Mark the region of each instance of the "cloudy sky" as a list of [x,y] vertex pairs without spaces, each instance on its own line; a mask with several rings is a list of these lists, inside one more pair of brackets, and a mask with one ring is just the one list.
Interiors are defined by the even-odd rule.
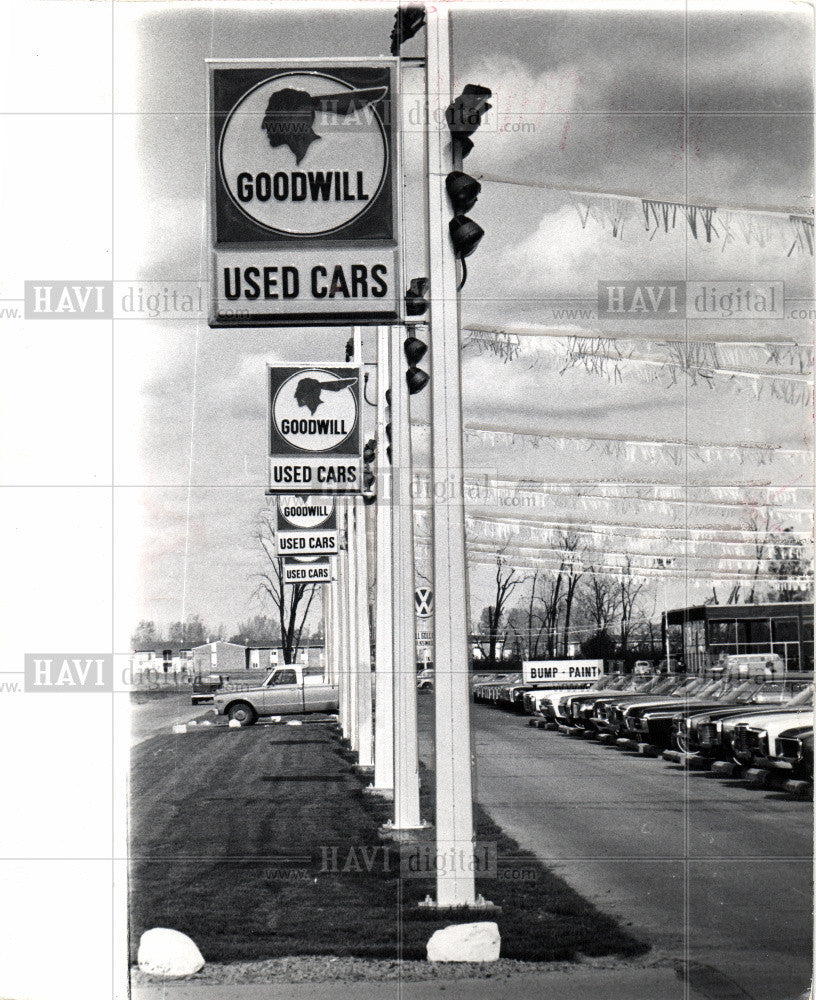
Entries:
[[[598,280],[783,281],[789,306],[810,309],[812,256],[795,243],[787,217],[812,207],[812,22],[806,8],[790,3],[765,12],[700,10],[686,17],[680,11],[478,8],[460,4],[453,14],[455,88],[478,82],[493,90],[494,118],[478,133],[465,169],[485,180],[473,215],[487,233],[470,262],[462,309],[464,327],[535,328],[551,336],[518,340],[519,353],[509,361],[474,343],[463,352],[464,419],[471,427],[546,436],[535,448],[530,437],[466,436],[466,463],[508,483],[523,478],[541,483],[535,517],[597,525],[744,527],[754,504],[772,500],[785,524],[808,531],[810,408],[783,395],[768,374],[801,375],[800,352],[772,359],[751,347],[719,349],[717,369],[751,368],[760,377],[666,375],[667,341],[811,342],[808,320],[609,323],[562,309],[593,308]],[[137,490],[140,583],[131,616],[165,622],[198,612],[208,623],[233,625],[254,610],[248,599],[260,560],[251,529],[264,498],[265,363],[340,359],[348,330],[209,330],[204,317],[182,320],[139,318],[118,324],[115,385],[119,419],[116,480]],[[386,54],[394,8],[369,4],[323,12],[311,3],[284,10],[229,4],[120,4],[116,11],[117,134],[116,251],[120,279],[153,288],[207,280],[208,250],[205,214],[205,58],[372,56]],[[719,207],[712,241],[695,240],[682,220],[667,232],[646,231],[641,203],[574,197],[572,190]],[[620,355],[635,357],[614,367],[565,362],[574,337],[616,336]],[[669,485],[705,505],[649,505],[630,484]],[[596,438],[728,446],[723,450],[674,452],[598,444]],[[597,483],[617,484],[617,502],[546,499],[559,482],[581,495]],[[700,600],[711,592],[704,572],[668,583],[671,603]],[[490,568],[474,563],[470,595],[476,612],[489,601]],[[518,534],[506,512],[485,502],[475,513]],[[418,425],[413,436],[417,463],[427,461],[427,433]],[[422,274],[417,226],[411,225],[411,265]],[[416,398],[413,416],[419,425],[428,419],[428,392]],[[733,503],[718,507],[712,487],[730,487]],[[409,194],[417,190],[418,164],[407,165]],[[623,224],[616,239],[610,231],[610,211]],[[778,209],[775,215],[745,214],[747,208]],[[619,553],[627,544],[618,538],[604,549]],[[631,550],[647,548],[633,530]]]

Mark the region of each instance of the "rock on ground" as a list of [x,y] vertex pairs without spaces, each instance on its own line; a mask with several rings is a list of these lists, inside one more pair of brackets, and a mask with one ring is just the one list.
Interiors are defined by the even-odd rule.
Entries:
[[427,960],[433,962],[493,962],[498,960],[500,951],[500,936],[498,926],[495,922],[484,921],[449,926],[434,932],[427,944]]
[[192,975],[204,968],[205,961],[194,941],[189,937],[181,932],[166,928],[153,928],[143,933],[140,939],[137,958],[139,967],[142,972],[163,977],[182,977]]

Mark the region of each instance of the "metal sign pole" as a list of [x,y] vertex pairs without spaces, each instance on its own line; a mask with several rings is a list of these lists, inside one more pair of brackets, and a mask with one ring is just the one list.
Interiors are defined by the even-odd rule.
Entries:
[[386,454],[387,440],[385,430],[388,408],[385,396],[390,384],[390,331],[386,325],[377,328],[377,454],[376,550],[376,647],[375,692],[376,697],[374,759],[374,791],[394,793],[394,664],[393,655],[394,615],[391,540],[392,518],[390,495],[392,490],[390,468]]
[[332,644],[332,637],[331,604],[332,596],[331,592],[332,584],[329,583],[323,586],[321,599],[322,603],[323,633],[323,656],[324,678],[327,683],[334,683],[334,668]]
[[413,513],[411,502],[411,452],[409,400],[402,359],[401,340],[405,329],[395,325],[390,329],[391,349],[392,485],[392,542],[394,641],[394,724],[395,770],[394,826],[397,831],[420,828],[417,719],[417,695],[415,639]]
[[[456,262],[448,232],[451,209],[446,197],[444,179],[454,168],[445,112],[451,101],[451,58],[449,12],[445,3],[427,11],[427,158],[430,265],[431,372],[432,412],[431,428],[433,509],[433,552],[435,608],[434,662],[435,666],[436,834],[438,855],[462,859],[462,863],[437,870],[437,906],[442,907],[473,906],[475,902],[470,705],[467,634],[468,622],[463,487],[462,413],[459,320]],[[454,494],[436,497],[437,482]]]
[[[338,556],[337,609],[338,642],[340,675],[339,680],[339,722],[343,737],[349,738],[349,673],[347,613],[347,599],[348,589],[347,585],[348,569],[347,551],[343,546]],[[343,503],[339,500],[338,523],[342,525]]]
[[330,585],[331,595],[332,650],[334,669],[334,682],[339,685],[341,674],[341,662],[340,643],[341,631],[339,621],[339,611],[338,598],[339,586],[337,577],[339,560],[339,555],[335,561],[333,578]]
[[359,590],[358,586],[359,574],[356,529],[352,498],[344,498],[344,514],[346,526],[348,575],[347,580],[347,611],[346,622],[349,654],[349,702],[348,706],[349,734],[351,749],[357,751],[359,747],[358,712],[359,684],[359,646],[357,630]]
[[357,702],[358,768],[373,768],[372,723],[372,698],[370,636],[368,605],[367,551],[364,508],[362,497],[356,496],[351,500],[350,513],[355,522],[356,556],[358,577],[356,592],[357,615],[353,627],[358,637],[357,662]]

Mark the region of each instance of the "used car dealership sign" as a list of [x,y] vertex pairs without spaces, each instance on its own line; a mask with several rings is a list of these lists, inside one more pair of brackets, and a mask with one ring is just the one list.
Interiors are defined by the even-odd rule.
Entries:
[[362,491],[362,448],[360,426],[360,369],[352,366],[300,367],[269,367],[269,493],[287,493],[297,490],[319,493],[355,494]]
[[309,583],[330,583],[332,579],[331,557],[327,556],[317,556],[313,557],[284,557],[283,562],[283,584]]
[[[323,495],[286,495],[278,497],[276,543],[277,555],[296,555],[337,554],[339,545],[334,497]],[[304,574],[296,582],[309,582],[308,574]]]
[[395,59],[322,61],[318,64],[271,60],[210,62],[210,158],[213,253],[212,326],[295,323],[376,323],[400,317],[401,285],[397,268],[397,132],[393,110]]

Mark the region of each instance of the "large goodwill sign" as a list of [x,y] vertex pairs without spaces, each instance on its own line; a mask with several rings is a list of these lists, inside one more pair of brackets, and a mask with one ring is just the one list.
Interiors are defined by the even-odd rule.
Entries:
[[604,673],[602,659],[523,661],[523,680],[524,684],[541,683],[544,687],[548,683],[562,683],[566,681],[574,681],[583,682],[599,679]]
[[322,323],[375,323],[399,318],[402,290],[398,267],[397,183],[398,141],[394,82],[396,59],[322,60],[318,64],[271,60],[209,63],[210,195],[213,246],[211,326]]

